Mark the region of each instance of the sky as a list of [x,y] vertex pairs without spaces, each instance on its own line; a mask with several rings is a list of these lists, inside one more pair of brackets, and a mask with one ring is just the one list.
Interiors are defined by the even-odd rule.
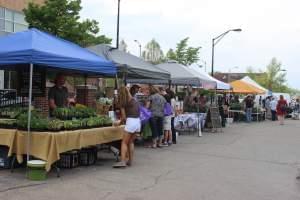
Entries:
[[[212,38],[213,38],[230,29],[241,28],[243,32],[231,32],[224,37],[215,47],[215,71],[228,72],[245,72],[246,68],[250,66],[257,70],[261,69],[264,70],[274,56],[282,63],[282,68],[287,70],[287,74],[288,86],[300,89],[300,25],[299,21],[300,17],[300,0],[121,0],[120,23],[120,39],[124,39],[128,46],[128,50],[133,54],[139,56],[139,51],[138,44],[133,41],[138,40],[143,47],[153,38],[160,44],[165,53],[170,48],[175,48],[177,43],[182,39],[186,37],[190,37],[189,46],[201,47],[199,64],[202,65],[207,62],[207,71],[211,71],[211,58]],[[81,17],[97,20],[100,24],[101,33],[113,39],[113,45],[115,45],[116,33],[117,8],[118,0],[82,0],[82,6]]]

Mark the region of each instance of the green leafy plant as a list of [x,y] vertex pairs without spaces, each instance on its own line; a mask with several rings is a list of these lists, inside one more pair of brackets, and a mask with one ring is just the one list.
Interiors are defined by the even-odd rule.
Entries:
[[[31,115],[31,121],[30,126],[32,130],[44,131],[48,129],[48,124],[49,120],[46,118],[45,118],[40,114],[35,111],[33,111]],[[21,129],[27,129],[28,119],[28,115],[29,114],[25,113],[19,116],[17,120],[17,127]]]
[[49,121],[48,126],[48,130],[53,131],[58,131],[62,130],[62,129],[64,126],[64,122],[60,120],[54,119],[56,120],[53,120]]
[[241,110],[242,109],[242,105],[239,103],[231,103],[230,105],[230,109],[233,110]]

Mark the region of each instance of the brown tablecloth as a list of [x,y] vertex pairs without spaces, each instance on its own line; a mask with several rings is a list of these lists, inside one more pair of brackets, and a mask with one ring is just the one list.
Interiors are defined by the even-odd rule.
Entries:
[[[107,127],[103,128],[99,128],[80,130],[72,131],[50,132],[31,132],[30,137],[30,155],[46,161],[46,170],[48,171],[51,169],[51,165],[56,161],[60,159],[59,154],[71,150],[76,149],[80,149],[87,146],[107,143],[120,140],[122,139],[124,127]],[[15,153],[17,156],[18,162],[22,162],[23,157],[22,155],[27,153],[26,145],[27,143],[27,132],[23,131],[8,129],[0,129],[0,145],[4,145],[9,147],[9,156]]]

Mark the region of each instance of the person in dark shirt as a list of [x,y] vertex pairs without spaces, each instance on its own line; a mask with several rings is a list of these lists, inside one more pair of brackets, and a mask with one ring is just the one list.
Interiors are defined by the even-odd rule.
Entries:
[[64,88],[65,81],[65,77],[61,74],[58,74],[55,79],[55,86],[54,86],[49,90],[48,97],[49,104],[50,116],[52,115],[54,109],[68,106],[68,90],[65,86]]
[[248,95],[245,100],[246,114],[246,118],[247,122],[251,122],[252,120],[252,111],[254,104],[254,102],[252,96]]

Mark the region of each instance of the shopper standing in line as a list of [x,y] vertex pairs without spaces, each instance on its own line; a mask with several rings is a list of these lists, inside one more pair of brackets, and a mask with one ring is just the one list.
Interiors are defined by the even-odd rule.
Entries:
[[150,95],[149,99],[150,103],[150,109],[152,113],[152,117],[150,119],[150,123],[152,134],[152,140],[153,142],[151,147],[153,148],[162,147],[163,129],[164,108],[166,102],[165,98],[161,95],[160,95],[158,90],[153,86],[150,86]]
[[277,111],[276,113],[277,102],[273,96],[272,99],[270,103],[270,107],[272,115],[272,121],[275,121],[276,119],[276,115]]
[[284,98],[283,95],[280,95],[280,99],[277,104],[277,114],[280,124],[280,125],[284,125],[284,119],[286,114],[287,106],[288,106],[287,102]]
[[271,111],[270,106],[271,98],[272,97],[268,96],[265,101],[266,115],[268,120],[269,119],[271,118]]
[[246,110],[246,119],[249,124],[252,120],[252,111],[254,104],[252,97],[253,96],[248,95],[246,98],[245,102]]
[[172,117],[174,117],[174,102],[171,101],[175,101],[174,97],[174,93],[169,89],[165,91],[164,89],[160,92],[162,92],[162,94],[172,110],[172,114],[171,112],[170,115],[164,117],[163,127],[164,131],[164,141],[163,145],[165,146],[169,146],[172,145],[172,125],[171,126],[172,121]]

